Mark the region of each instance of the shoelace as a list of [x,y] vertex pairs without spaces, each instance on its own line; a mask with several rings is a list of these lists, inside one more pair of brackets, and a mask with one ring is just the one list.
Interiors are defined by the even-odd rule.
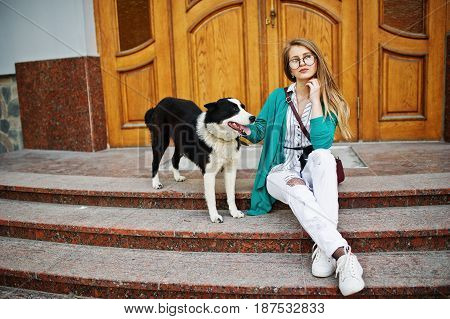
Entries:
[[338,274],[344,270],[342,269],[346,269],[352,258],[351,257],[351,248],[352,247],[348,246],[344,248],[346,259],[345,263],[340,263],[336,269],[335,278],[337,278]]
[[314,244],[312,248],[313,252],[312,255],[312,259],[313,263],[316,257],[316,255],[318,259],[320,255],[319,253],[320,249],[320,248],[317,247],[317,244]]

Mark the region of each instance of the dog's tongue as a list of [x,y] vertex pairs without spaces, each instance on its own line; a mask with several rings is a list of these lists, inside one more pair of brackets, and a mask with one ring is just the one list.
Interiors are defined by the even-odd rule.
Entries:
[[228,122],[229,127],[230,127],[235,130],[238,131],[239,131],[243,130],[244,126],[239,124],[240,123],[232,122]]

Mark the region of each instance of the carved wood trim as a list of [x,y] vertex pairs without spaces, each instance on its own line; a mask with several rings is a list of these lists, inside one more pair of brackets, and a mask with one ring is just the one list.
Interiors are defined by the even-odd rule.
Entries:
[[[416,32],[412,32],[400,29],[393,26],[389,25],[385,22],[384,7],[384,0],[379,0],[379,27],[384,30],[388,32],[399,36],[404,37],[415,39],[428,39],[427,24],[428,20],[426,14],[428,10],[428,0],[423,0],[426,2],[423,7],[422,17],[424,18],[423,25],[423,32],[420,33]],[[418,23],[414,23],[414,25]]]

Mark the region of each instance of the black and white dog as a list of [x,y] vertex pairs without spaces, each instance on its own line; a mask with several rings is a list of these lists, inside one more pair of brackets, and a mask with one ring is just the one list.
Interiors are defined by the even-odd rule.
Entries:
[[152,173],[152,188],[159,189],[163,187],[158,176],[158,172],[161,159],[169,144],[170,138],[174,141],[174,153],[172,159],[172,168],[174,177],[177,182],[185,181],[185,177],[180,175],[179,170],[180,157],[185,156],[200,168],[204,179],[204,192],[211,221],[215,223],[223,223],[223,218],[217,211],[215,195],[215,176],[223,167],[227,197],[230,214],[235,218],[241,218],[245,215],[238,210],[235,201],[235,184],[237,167],[240,156],[240,142],[239,138],[242,127],[255,121],[255,117],[244,110],[245,106],[238,100],[231,98],[220,99],[216,102],[205,105],[206,112],[202,112],[200,108],[192,101],[168,97],[160,101],[156,107],[147,111],[145,115],[145,122],[151,132],[153,154]]

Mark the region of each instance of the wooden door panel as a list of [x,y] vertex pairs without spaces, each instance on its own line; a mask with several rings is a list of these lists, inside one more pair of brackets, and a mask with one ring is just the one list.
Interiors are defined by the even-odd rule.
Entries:
[[415,56],[396,53],[382,47],[381,55],[382,53],[381,62],[382,64],[380,81],[382,85],[381,92],[381,104],[380,121],[414,119],[425,119],[424,106],[424,92],[425,82],[424,74],[426,55],[420,55]]
[[169,0],[154,1],[150,0],[94,0],[97,26],[97,37],[100,41],[101,60],[109,143],[112,147],[147,145],[150,140],[149,134],[144,122],[144,116],[147,109],[155,105],[162,97],[174,95],[174,88],[172,74],[172,59],[170,41],[170,5]]
[[258,0],[238,1],[223,1],[203,0],[201,1],[176,1],[172,3],[173,15],[176,90],[178,97],[192,100],[201,107],[206,103],[225,97],[234,97],[240,99],[248,108],[250,112],[257,113],[261,107],[260,74],[259,25]]
[[[313,39],[324,55],[325,59],[337,77],[339,66],[338,62],[339,42],[339,23],[329,15],[317,10],[312,10],[308,5],[287,3],[281,6],[281,12],[280,17],[282,33],[282,39],[293,39],[300,36],[309,39]],[[281,76],[285,84],[289,83],[282,72]]]
[[158,97],[156,93],[156,80],[154,64],[153,62],[138,69],[120,73],[121,91],[121,107],[122,111],[121,112],[123,117],[121,121],[123,129],[128,128],[132,129],[143,126],[143,117],[149,106],[149,101],[157,101]]
[[362,139],[366,141],[395,140],[437,140],[442,136],[442,111],[443,89],[442,84],[443,70],[442,65],[444,49],[445,20],[446,12],[445,0],[435,0],[425,1],[421,0],[407,1],[379,0],[377,1],[361,1],[363,17],[361,48],[361,71],[362,93],[361,108],[362,116],[361,127]]
[[209,16],[190,28],[189,33],[190,62],[189,65],[193,67],[190,73],[190,82],[193,88],[193,99],[202,105],[220,98],[231,96],[235,97],[243,101],[247,100],[245,89],[245,70],[246,72],[244,53],[243,14],[241,6],[236,6],[213,13]]
[[[344,1],[300,1],[268,0],[265,5],[266,17],[270,17],[270,11],[275,9],[276,17],[274,25],[268,24],[265,28],[266,43],[265,47],[267,66],[267,85],[264,96],[268,94],[277,87],[285,86],[291,83],[284,76],[281,54],[286,42],[295,38],[305,38],[313,40],[322,51],[329,66],[350,107],[350,125],[355,141],[358,137],[357,99],[358,95],[357,50],[357,2],[352,0]],[[340,141],[341,137],[337,135],[336,139]]]

